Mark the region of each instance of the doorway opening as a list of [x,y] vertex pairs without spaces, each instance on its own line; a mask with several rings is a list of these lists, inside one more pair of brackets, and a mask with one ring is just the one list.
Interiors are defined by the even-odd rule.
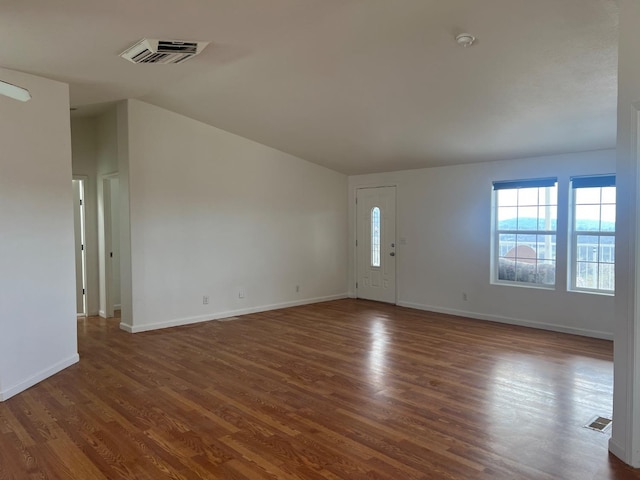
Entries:
[[101,249],[100,273],[101,293],[101,316],[108,318],[120,315],[121,304],[120,285],[120,189],[118,173],[103,176],[101,181],[102,187],[102,207]]
[[74,176],[72,181],[74,210],[75,263],[76,271],[76,306],[77,316],[85,317],[88,315],[87,298],[86,248],[85,186],[86,184],[86,177]]

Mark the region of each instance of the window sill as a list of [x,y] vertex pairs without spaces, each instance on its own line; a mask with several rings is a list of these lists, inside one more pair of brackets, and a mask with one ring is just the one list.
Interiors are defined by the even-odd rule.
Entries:
[[569,288],[571,289],[566,290],[570,293],[588,294],[595,295],[610,297],[615,297],[615,292],[610,292],[594,290]]
[[495,281],[495,280],[490,282],[491,285],[498,286],[503,286],[520,288],[541,290],[552,291],[556,290],[556,285],[550,285],[527,283],[519,282],[499,281]]

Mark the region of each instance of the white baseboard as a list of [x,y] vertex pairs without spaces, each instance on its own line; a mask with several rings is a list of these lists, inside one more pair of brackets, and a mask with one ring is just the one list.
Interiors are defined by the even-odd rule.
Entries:
[[102,318],[107,318],[107,315],[105,311],[103,310],[99,310],[98,312],[98,316],[100,316]]
[[510,317],[484,314],[468,311],[433,306],[401,301],[397,302],[398,307],[399,306],[440,313],[448,314],[482,320],[546,330],[583,336],[609,340],[613,340],[613,334],[611,333],[572,327],[548,323],[538,322]]
[[121,309],[121,305],[119,304],[114,304],[114,310],[119,310]]
[[72,365],[79,361],[79,356],[76,352],[76,354],[49,367],[41,371],[16,385],[0,391],[0,403],[40,382],[51,376]]
[[640,461],[633,463],[633,459],[628,458],[626,450],[617,442],[612,438],[610,437],[608,447],[609,451],[618,458],[625,463],[629,464],[632,468],[640,468]]
[[348,298],[348,294],[341,294],[307,299],[253,307],[241,309],[182,318],[142,325],[132,325],[120,323],[121,329],[130,333],[136,333],[197,323],[215,320],[219,320],[231,317],[291,307],[317,303]]
[[624,448],[612,438],[609,439],[608,447],[609,451],[614,455],[624,462],[626,457]]

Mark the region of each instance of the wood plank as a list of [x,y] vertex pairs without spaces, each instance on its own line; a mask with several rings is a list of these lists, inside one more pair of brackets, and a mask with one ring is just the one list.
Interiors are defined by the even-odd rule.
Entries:
[[78,332],[81,362],[0,405],[0,478],[156,478],[284,479],[333,480],[340,479],[510,479],[617,480],[640,479],[640,472],[629,468],[607,452],[608,435],[583,428],[594,415],[610,417],[612,406],[612,342],[420,311],[360,300],[342,300],[242,316],[230,322],[211,322],[133,335],[120,331],[117,320],[80,319]]

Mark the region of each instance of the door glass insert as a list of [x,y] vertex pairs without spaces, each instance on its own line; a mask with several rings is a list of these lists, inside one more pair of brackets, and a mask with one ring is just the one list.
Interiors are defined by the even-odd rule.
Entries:
[[381,240],[380,229],[381,225],[380,214],[380,207],[373,207],[371,214],[371,267],[380,267],[380,250]]

